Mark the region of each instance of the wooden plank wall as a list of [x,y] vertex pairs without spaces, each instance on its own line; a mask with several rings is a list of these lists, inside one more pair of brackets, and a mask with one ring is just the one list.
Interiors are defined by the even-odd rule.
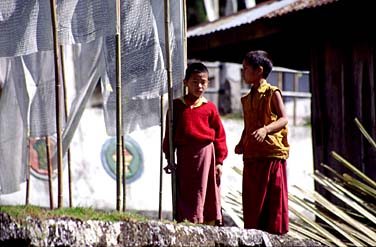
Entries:
[[[331,150],[336,152],[371,178],[376,181],[376,151],[363,136],[353,120],[357,117],[370,135],[376,140],[376,89],[374,72],[376,68],[375,61],[376,41],[363,40],[347,41],[343,39],[327,39],[318,43],[311,49],[311,71],[312,111],[312,134],[314,157],[314,168],[331,177],[334,175],[319,164],[322,163],[328,165],[340,173],[348,173],[353,175],[346,167],[332,157]],[[323,192],[317,184],[319,192]]]

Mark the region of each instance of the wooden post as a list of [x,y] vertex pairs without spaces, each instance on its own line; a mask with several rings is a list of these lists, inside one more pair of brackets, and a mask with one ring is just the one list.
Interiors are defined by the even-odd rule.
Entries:
[[60,93],[61,83],[60,85],[59,66],[59,57],[58,34],[57,29],[56,6],[56,0],[50,0],[51,15],[53,36],[54,52],[55,76],[55,88],[56,110],[56,121],[57,143],[57,158],[58,184],[58,208],[61,208],[63,205],[63,165],[62,144],[62,140],[61,125],[62,127],[61,119],[60,104],[61,100]]

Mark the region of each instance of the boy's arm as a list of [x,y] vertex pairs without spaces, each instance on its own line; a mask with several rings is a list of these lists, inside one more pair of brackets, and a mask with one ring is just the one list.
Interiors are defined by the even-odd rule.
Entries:
[[169,120],[169,110],[168,110],[166,115],[165,124],[165,132],[164,137],[162,145],[162,150],[165,155],[165,157],[168,161],[169,157]]
[[236,145],[234,150],[235,154],[243,154],[243,140],[245,132],[245,130],[243,129],[241,137],[237,145]]
[[257,141],[259,142],[263,142],[268,133],[272,133],[280,130],[285,127],[288,123],[288,120],[281,93],[278,89],[273,94],[271,101],[272,106],[272,110],[276,113],[277,117],[276,121],[269,124],[254,131],[252,134]]
[[172,173],[172,169],[175,169],[175,164],[172,164],[170,161],[170,156],[169,137],[169,116],[170,112],[168,109],[166,116],[165,133],[162,145],[162,149],[164,154],[165,154],[165,158],[167,161],[167,166],[164,167],[164,169],[167,174],[171,174]]
[[275,112],[277,116],[278,116],[277,121],[273,122],[266,126],[265,126],[267,133],[278,131],[285,127],[288,123],[287,113],[286,112],[281,93],[278,89],[273,93],[272,100],[272,108]]
[[216,159],[216,164],[223,164],[223,161],[227,158],[228,154],[227,144],[226,139],[226,135],[225,130],[222,124],[219,114],[214,117],[214,120],[212,124],[212,125],[216,132],[214,142],[215,151]]

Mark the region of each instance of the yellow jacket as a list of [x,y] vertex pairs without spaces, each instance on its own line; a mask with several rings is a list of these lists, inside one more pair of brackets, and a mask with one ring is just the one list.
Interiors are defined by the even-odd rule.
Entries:
[[271,100],[274,92],[280,89],[271,85],[265,81],[259,85],[259,87],[256,92],[246,94],[240,99],[243,107],[244,121],[244,128],[241,140],[243,148],[243,159],[247,160],[252,159],[287,159],[289,155],[289,151],[290,147],[287,140],[288,130],[287,124],[283,129],[276,132],[267,134],[267,135],[262,143],[256,141],[256,140],[251,134],[252,132],[277,120],[277,115],[271,111]]

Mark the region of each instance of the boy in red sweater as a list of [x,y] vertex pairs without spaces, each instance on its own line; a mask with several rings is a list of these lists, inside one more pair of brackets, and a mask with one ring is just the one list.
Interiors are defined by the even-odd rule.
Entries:
[[[228,153],[225,132],[219,114],[215,105],[203,97],[203,95],[208,86],[209,81],[208,76],[208,71],[205,65],[201,63],[192,63],[187,68],[184,80],[184,84],[188,90],[188,94],[180,98],[174,99],[173,104],[173,148],[176,152],[177,164],[176,163],[177,186],[177,221],[180,222],[187,220],[194,223],[207,224],[222,224],[222,220],[220,194],[220,179],[222,172],[222,164]],[[163,151],[167,160],[169,159],[169,138],[168,128],[166,128],[165,137],[163,143]],[[171,169],[175,169],[172,164],[168,161],[168,166],[164,167],[167,173],[171,173]]]

